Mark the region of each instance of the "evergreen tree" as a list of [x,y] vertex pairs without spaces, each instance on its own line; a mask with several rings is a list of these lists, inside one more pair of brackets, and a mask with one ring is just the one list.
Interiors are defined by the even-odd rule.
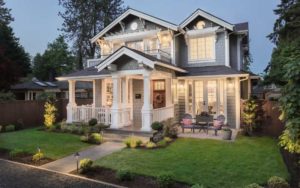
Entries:
[[83,58],[93,58],[96,53],[96,44],[90,43],[90,39],[98,33],[106,26],[121,14],[124,12],[123,1],[121,0],[59,0],[59,4],[64,8],[64,11],[58,14],[64,19],[62,30],[71,42],[73,40],[73,47],[76,52],[78,61],[77,66],[78,69],[82,69],[83,65]]
[[266,84],[274,83],[279,85],[283,85],[287,83],[287,81],[283,79],[284,75],[284,71],[282,69],[286,62],[284,58],[281,58],[282,48],[285,48],[285,45],[295,41],[300,40],[300,0],[282,0],[281,2],[274,11],[275,14],[278,15],[278,19],[275,22],[273,32],[268,36],[271,41],[277,45],[273,50],[271,61],[265,70],[266,74],[265,81]]
[[15,37],[12,28],[8,25],[14,20],[10,13],[10,9],[7,9],[3,0],[0,0],[0,90],[8,90],[12,84],[17,83],[21,77],[25,77],[30,71],[30,58],[29,54],[25,52],[24,48],[19,44],[19,40]]
[[53,43],[48,44],[48,46],[44,53],[42,55],[38,53],[33,59],[33,66],[34,64],[33,70],[34,76],[42,80],[47,80],[54,81],[56,76],[57,77],[70,72],[74,67],[74,63],[75,59],[71,52],[68,48],[68,44],[65,41],[63,36],[59,36],[58,38],[53,41]]

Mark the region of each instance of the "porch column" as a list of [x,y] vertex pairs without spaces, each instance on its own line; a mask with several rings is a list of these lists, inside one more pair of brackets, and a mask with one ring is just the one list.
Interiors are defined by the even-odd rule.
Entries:
[[67,123],[72,123],[73,121],[73,112],[72,108],[75,107],[76,107],[75,96],[75,87],[76,81],[74,80],[68,80],[69,86],[69,102],[67,106]]
[[145,131],[151,131],[152,118],[153,114],[152,109],[153,111],[153,107],[152,105],[150,95],[151,97],[151,91],[150,72],[145,70],[145,72],[143,75],[144,81],[143,86],[144,84],[144,101],[142,109],[142,130]]
[[120,127],[120,117],[119,113],[120,109],[120,80],[119,76],[115,75],[112,76],[113,86],[113,101],[111,109],[111,128],[115,128],[116,129]]
[[102,85],[102,80],[100,79],[95,79],[97,80],[93,80],[93,105],[94,109],[96,107],[100,107],[102,104],[102,96],[101,98],[102,94],[101,95],[102,89],[101,90]]
[[235,79],[235,89],[236,105],[236,129],[240,129],[240,115],[241,111],[240,113],[241,108],[239,107],[241,107],[240,103],[241,99],[240,94],[241,90],[240,92],[240,79],[241,78],[237,77]]

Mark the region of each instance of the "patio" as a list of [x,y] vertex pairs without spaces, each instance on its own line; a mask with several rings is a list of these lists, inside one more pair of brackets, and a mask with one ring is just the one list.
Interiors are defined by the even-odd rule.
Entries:
[[[217,136],[214,135],[214,131],[209,129],[208,134],[202,130],[199,133],[199,130],[195,130],[193,133],[193,131],[189,129],[185,129],[184,133],[181,132],[181,127],[180,130],[178,134],[178,137],[183,138],[189,138],[206,139],[223,140],[223,132],[222,130],[218,131],[218,132]],[[237,136],[238,131],[235,129],[231,129],[232,131],[232,136],[230,141],[235,141],[235,140]]]

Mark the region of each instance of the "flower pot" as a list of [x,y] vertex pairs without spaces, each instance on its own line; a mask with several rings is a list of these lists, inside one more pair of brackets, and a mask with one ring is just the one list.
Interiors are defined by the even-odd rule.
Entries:
[[230,130],[223,130],[223,140],[231,140],[232,132],[232,130],[228,129]]

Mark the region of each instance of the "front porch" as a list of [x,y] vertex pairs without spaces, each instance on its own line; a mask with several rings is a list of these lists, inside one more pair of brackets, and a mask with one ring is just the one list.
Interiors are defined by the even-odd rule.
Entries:
[[[87,122],[93,118],[97,119],[98,123],[109,124],[111,129],[115,129],[141,131],[151,131],[151,124],[155,121],[162,121],[175,116],[173,99],[165,96],[171,96],[172,84],[172,78],[170,74],[164,73],[157,71],[149,71],[141,70],[139,73],[130,71],[126,71],[121,74],[117,74],[99,79],[84,80],[93,82],[93,104],[77,106],[74,93],[76,80],[69,80],[69,103],[67,107],[67,123],[78,122]],[[156,97],[162,97],[161,101],[157,101]],[[161,87],[159,91],[156,91],[157,87]]]

